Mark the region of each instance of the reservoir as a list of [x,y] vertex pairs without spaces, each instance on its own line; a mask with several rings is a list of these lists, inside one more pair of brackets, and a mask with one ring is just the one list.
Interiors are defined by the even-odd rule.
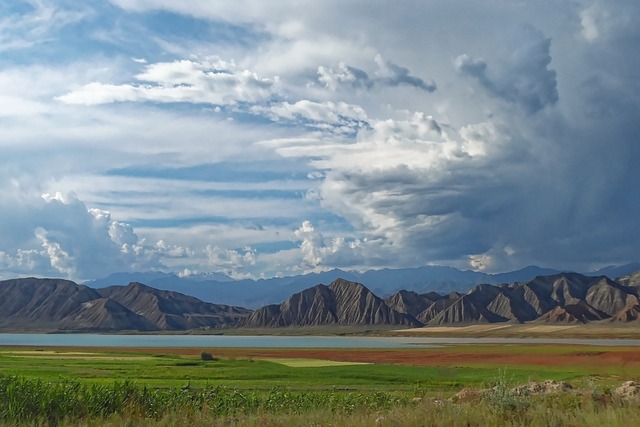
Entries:
[[410,348],[432,348],[459,344],[502,344],[506,345],[529,344],[562,344],[608,346],[640,346],[640,339],[558,339],[536,338],[457,338],[399,337],[317,336],[236,336],[214,335],[123,335],[81,334],[0,334],[0,346],[120,347],[134,348],[139,347],[218,348],[375,348],[379,349]]

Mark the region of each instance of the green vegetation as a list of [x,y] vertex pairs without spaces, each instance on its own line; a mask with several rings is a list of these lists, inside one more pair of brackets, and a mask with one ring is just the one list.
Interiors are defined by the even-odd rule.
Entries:
[[[581,357],[583,361],[606,353],[603,348],[560,346],[523,348],[519,346],[472,346],[430,350],[380,351],[381,355],[391,361],[408,355],[423,362],[449,360],[446,366],[417,366],[383,363],[358,363],[298,357],[292,358],[261,356],[256,349],[237,354],[193,351],[182,354],[111,351],[0,349],[0,426],[17,425],[113,426],[130,425],[201,426],[244,425],[254,426],[325,425],[355,426],[366,425],[413,426],[438,425],[634,425],[640,417],[640,401],[623,399],[613,393],[613,388],[624,380],[640,378],[639,364],[604,366],[600,363],[548,366],[519,363],[504,368],[503,361],[521,356]],[[569,381],[578,390],[549,394],[523,394],[514,392],[512,386],[543,380]],[[618,354],[636,353],[621,347]],[[498,351],[505,359],[495,358]]]
[[[9,375],[49,380],[74,379],[91,384],[108,384],[125,379],[135,380],[137,384],[153,388],[179,388],[188,383],[195,388],[204,388],[213,384],[240,390],[257,391],[267,391],[276,386],[285,387],[292,390],[335,390],[369,392],[379,391],[400,392],[411,392],[417,385],[432,392],[452,393],[466,386],[480,386],[492,381],[501,365],[443,367],[439,366],[413,366],[382,364],[344,364],[328,361],[316,367],[317,361],[306,359],[279,360],[275,359],[264,360],[250,356],[235,359],[223,358],[213,361],[204,361],[198,356],[183,356],[167,354],[96,353],[76,352],[30,352],[0,351],[0,372]],[[562,366],[545,368],[518,366],[509,369],[513,381],[524,382],[534,379],[571,380],[587,376],[585,369],[568,369]]]
[[128,381],[104,385],[88,385],[72,380],[50,381],[13,376],[2,376],[0,380],[0,419],[5,422],[58,424],[63,421],[74,421],[107,417],[115,415],[157,420],[176,413],[191,415],[203,412],[212,417],[243,415],[262,413],[277,414],[305,413],[310,411],[322,409],[343,413],[350,413],[360,408],[385,409],[404,403],[404,399],[380,392],[366,394],[329,392],[320,393],[310,392],[294,392],[280,388],[275,388],[265,393],[247,392],[221,387],[208,387],[194,390],[188,385],[178,388],[152,390],[146,387],[140,387]]
[[410,399],[408,395],[401,397],[382,392],[359,393],[291,391],[283,388],[275,388],[267,392],[247,392],[221,387],[210,387],[195,390],[187,386],[181,388],[153,390],[124,381],[107,385],[87,384],[72,380],[48,381],[12,376],[0,376],[0,425],[101,425],[164,425],[168,426],[257,425],[265,426],[322,425],[358,426],[363,425],[415,426],[434,425],[529,425],[533,426],[564,425],[597,425],[620,426],[633,425],[640,417],[640,404],[614,398],[610,392],[593,389],[581,394],[558,394],[539,396],[516,395],[508,390],[499,377],[499,384],[491,392],[470,401]]

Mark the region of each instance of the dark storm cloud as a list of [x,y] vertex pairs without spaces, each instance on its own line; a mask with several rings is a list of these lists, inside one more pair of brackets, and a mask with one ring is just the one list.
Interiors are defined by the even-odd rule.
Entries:
[[535,113],[548,106],[558,103],[558,96],[556,76],[555,70],[549,68],[552,59],[550,54],[551,40],[538,31],[527,27],[521,30],[514,39],[501,61],[495,65],[495,71],[490,70],[486,62],[466,55],[459,56],[456,61],[456,66],[461,73],[476,79],[489,93],[508,102],[520,105],[530,114]]

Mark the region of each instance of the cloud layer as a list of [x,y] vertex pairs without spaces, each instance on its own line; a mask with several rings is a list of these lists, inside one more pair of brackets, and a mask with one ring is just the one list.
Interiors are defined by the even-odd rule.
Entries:
[[489,271],[513,269],[532,264],[579,271],[637,260],[640,247],[634,231],[639,229],[640,99],[638,5],[625,1],[550,1],[545,9],[529,3],[452,1],[384,3],[329,1],[303,5],[299,2],[124,0],[78,5],[67,0],[13,1],[0,7],[0,47],[4,65],[0,73],[0,190],[0,277],[46,274],[86,280],[122,270],[220,271],[236,277],[272,276],[341,267],[358,269],[443,264]]

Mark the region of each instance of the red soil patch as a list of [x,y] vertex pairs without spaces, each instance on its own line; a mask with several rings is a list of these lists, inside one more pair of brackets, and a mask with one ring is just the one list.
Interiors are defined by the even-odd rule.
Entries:
[[266,349],[254,350],[220,349],[213,352],[223,357],[241,357],[298,358],[306,358],[342,361],[427,366],[496,365],[562,366],[610,366],[614,365],[621,366],[632,364],[640,365],[640,351],[608,351],[589,353],[548,354],[503,354],[496,352],[471,353],[467,350],[461,351],[450,350],[446,351],[422,350],[364,350],[342,349],[304,349],[272,350]]
[[512,365],[547,366],[640,366],[640,349],[632,348],[603,348],[596,351],[580,351],[561,353],[557,351],[541,352],[534,354],[519,353],[512,350],[505,353],[498,346],[491,348],[471,349],[467,347],[452,347],[444,349],[294,349],[220,348],[83,348],[62,347],[49,349],[59,351],[79,351],[158,354],[171,354],[199,358],[201,351],[206,351],[217,357],[242,359],[255,358],[304,358],[340,361],[423,366]]

